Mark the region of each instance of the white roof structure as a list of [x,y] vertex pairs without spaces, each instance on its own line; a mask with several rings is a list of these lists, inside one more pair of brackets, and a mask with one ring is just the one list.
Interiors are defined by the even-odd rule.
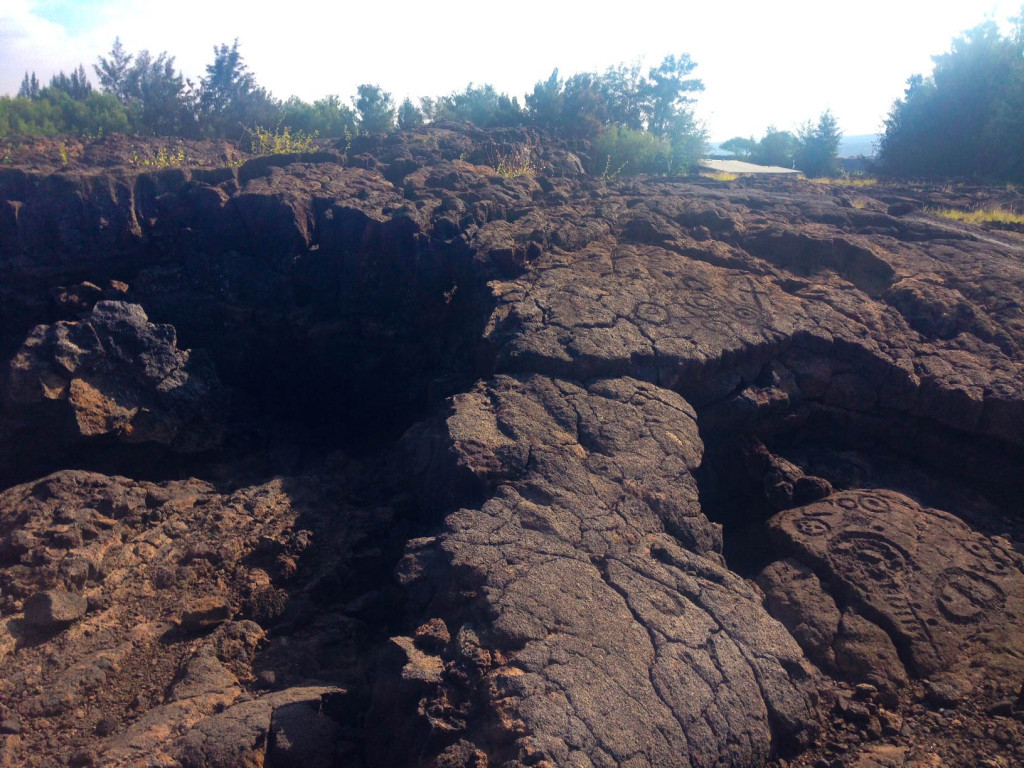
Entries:
[[719,172],[742,174],[801,174],[798,170],[776,166],[763,166],[736,160],[703,160],[698,164],[703,168]]

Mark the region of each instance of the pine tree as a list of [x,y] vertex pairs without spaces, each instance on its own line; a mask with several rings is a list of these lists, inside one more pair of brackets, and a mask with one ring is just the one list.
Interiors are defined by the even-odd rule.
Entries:
[[424,122],[424,114],[413,103],[410,98],[405,98],[398,109],[397,116],[397,123],[399,130],[406,131],[413,130],[422,126]]
[[19,97],[35,100],[41,97],[41,88],[35,72],[31,73],[31,77],[27,71],[26,72],[17,95]]
[[797,168],[809,176],[824,176],[833,175],[838,171],[837,162],[838,152],[842,134],[837,121],[829,109],[819,117],[817,124],[807,121],[798,133],[797,147],[794,153],[794,161]]
[[98,64],[93,66],[99,81],[102,91],[115,95],[123,105],[129,105],[135,96],[135,88],[132,81],[132,64],[133,56],[126,52],[118,36],[115,41],[110,52],[110,58],[99,57]]

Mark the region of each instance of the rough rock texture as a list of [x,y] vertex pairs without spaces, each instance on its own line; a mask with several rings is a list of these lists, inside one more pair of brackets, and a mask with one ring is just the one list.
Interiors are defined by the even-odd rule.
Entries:
[[82,321],[36,326],[12,360],[5,375],[5,408],[21,433],[47,431],[57,444],[48,449],[57,452],[61,444],[109,435],[128,443],[155,442],[179,452],[198,452],[216,447],[222,438],[227,396],[210,361],[202,355],[178,349],[175,329],[171,326],[151,324],[141,306],[120,301],[99,301]]
[[[426,467],[442,484],[467,473],[476,482],[496,487],[480,510],[463,509],[447,518],[445,531],[431,544],[421,541],[400,567],[403,580],[412,590],[431,590],[426,615],[441,615],[457,637],[436,655],[437,674],[408,695],[429,713],[414,750],[431,749],[431,742],[464,735],[490,753],[496,740],[509,746],[491,759],[596,765],[755,764],[768,758],[772,738],[793,739],[813,725],[813,687],[794,641],[762,611],[758,594],[721,566],[719,530],[700,513],[692,471],[700,462],[701,446],[692,409],[678,395],[632,379],[605,379],[586,389],[564,381],[534,376],[502,377],[455,398],[443,427],[448,468]],[[388,711],[390,694],[377,696],[379,745],[387,731],[402,727],[406,708]],[[422,654],[405,643],[406,654],[395,654],[396,676],[404,665],[425,666]],[[408,759],[377,753],[379,763],[400,765]],[[629,707],[610,706],[621,695],[627,695]]]
[[[355,676],[367,628],[353,617],[333,616],[332,623],[347,630],[348,643],[333,639],[334,658],[311,662],[310,653],[323,645],[323,632],[302,630],[314,620],[314,600],[325,613],[339,600],[344,604],[365,588],[357,576],[348,585],[324,584],[325,573],[297,575],[297,563],[314,554],[333,581],[359,561],[353,547],[376,530],[373,552],[386,539],[384,510],[349,510],[335,499],[339,482],[279,480],[220,495],[210,484],[196,480],[155,484],[68,470],[0,494],[0,661],[9,672],[0,679],[0,701],[5,715],[20,721],[20,747],[13,758],[18,765],[48,765],[90,749],[98,765],[176,765],[178,757],[192,765],[261,765],[275,707],[342,691],[330,685],[316,693],[290,686],[327,675],[336,680]],[[273,662],[273,648],[268,648],[266,665],[255,657],[268,643],[267,631],[288,620],[301,658],[292,664]],[[237,748],[224,741],[243,723],[245,732]],[[110,744],[92,745],[93,734],[116,736]],[[275,603],[273,595],[291,586],[294,596]],[[267,682],[285,689],[260,697]],[[213,754],[202,745],[211,739],[220,744]],[[256,748],[260,759],[240,756]],[[213,725],[204,723],[227,707]]]
[[[419,133],[370,137],[300,155],[241,158],[231,147],[191,144],[187,167],[145,170],[125,162],[138,148],[123,136],[72,145],[70,166],[58,170],[49,147],[0,170],[0,349],[5,365],[0,441],[0,765],[368,766],[1006,766],[1024,762],[1024,560],[1024,259],[1019,233],[944,222],[923,213],[925,205],[1021,202],[1013,190],[885,184],[854,189],[787,179],[719,183],[692,177],[593,179],[589,146],[554,143],[529,131],[436,126]],[[513,179],[496,173],[493,159],[511,151],[530,153],[536,172]]]
[[1020,568],[1024,561],[1005,539],[980,536],[952,514],[920,505],[903,495],[882,490],[840,492],[819,503],[781,513],[770,521],[771,530],[784,540],[782,545],[826,575],[833,587],[845,600],[879,622],[893,638],[920,677],[970,674],[968,668],[987,670],[974,675],[990,675],[997,669],[1008,676],[1024,676],[1024,576]]

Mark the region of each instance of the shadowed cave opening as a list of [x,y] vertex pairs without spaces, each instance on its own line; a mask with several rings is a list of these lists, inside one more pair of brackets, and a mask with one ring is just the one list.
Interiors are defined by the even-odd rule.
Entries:
[[779,550],[768,534],[767,520],[778,512],[813,502],[814,498],[802,497],[799,489],[780,498],[777,473],[752,458],[752,446],[760,445],[777,461],[784,461],[808,478],[827,480],[834,491],[862,488],[889,488],[958,516],[981,533],[1020,540],[1024,531],[1024,516],[1020,508],[1022,450],[997,439],[973,435],[923,419],[890,415],[887,419],[850,410],[813,407],[791,427],[779,429],[780,419],[743,430],[700,429],[705,446],[704,459],[696,474],[703,513],[723,527],[723,555],[729,568],[747,578],[755,578],[766,565],[790,554]]

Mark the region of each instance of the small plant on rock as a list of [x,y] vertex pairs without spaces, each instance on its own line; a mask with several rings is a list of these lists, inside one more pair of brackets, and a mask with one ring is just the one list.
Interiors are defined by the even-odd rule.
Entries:
[[152,158],[140,158],[138,152],[133,153],[131,164],[138,167],[155,168],[163,168],[183,166],[189,162],[183,146],[179,145],[176,150],[172,151],[165,147],[160,147]]
[[521,146],[508,153],[497,152],[497,161],[493,164],[498,176],[505,178],[514,178],[524,176],[531,176],[537,173],[531,150],[527,147]]
[[256,125],[253,129],[245,128],[250,152],[256,155],[270,155],[309,152],[314,146],[314,142],[318,136],[317,132],[310,134],[299,131],[292,133],[289,127],[274,131]]

